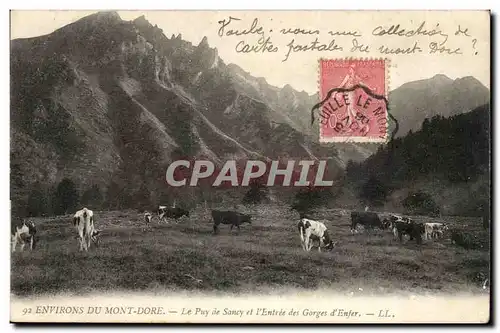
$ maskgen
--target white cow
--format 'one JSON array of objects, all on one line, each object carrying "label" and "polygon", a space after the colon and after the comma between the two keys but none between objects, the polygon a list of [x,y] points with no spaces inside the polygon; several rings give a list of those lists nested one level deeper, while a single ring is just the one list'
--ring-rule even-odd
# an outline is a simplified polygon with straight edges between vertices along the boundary
[{"label": "white cow", "polygon": [[318,248],[318,252],[321,252],[321,245],[325,245],[328,250],[331,250],[335,245],[330,238],[326,226],[321,222],[320,222],[305,218],[302,218],[298,224],[298,228],[303,249],[308,252],[311,250],[313,240],[315,239],[319,241]]},{"label": "white cow", "polygon": [[16,225],[14,228],[11,240],[12,244],[12,252],[15,252],[18,243],[20,243],[20,250],[23,251],[25,244],[29,244],[30,251],[34,249],[35,243],[36,228],[33,221],[23,221],[22,224]]},{"label": "white cow", "polygon": [[158,213],[159,223],[161,223],[163,221],[167,222],[165,218],[167,210],[167,206],[162,206],[160,205],[158,209]]},{"label": "white cow", "polygon": [[148,226],[151,222],[152,218],[152,214],[149,212],[145,212],[144,217],[144,219],[147,225],[148,223]]},{"label": "white cow", "polygon": [[95,229],[94,224],[93,213],[94,212],[86,208],[83,208],[75,213],[73,219],[73,223],[76,228],[78,232],[79,248],[80,251],[87,251],[90,246],[91,241],[94,241],[97,245],[98,241],[97,238],[100,232],[100,230]]},{"label": "white cow", "polygon": [[424,223],[425,232],[424,237],[427,240],[434,239],[438,239],[443,237],[445,229],[446,230],[448,230],[448,226],[446,224],[442,223]]}]

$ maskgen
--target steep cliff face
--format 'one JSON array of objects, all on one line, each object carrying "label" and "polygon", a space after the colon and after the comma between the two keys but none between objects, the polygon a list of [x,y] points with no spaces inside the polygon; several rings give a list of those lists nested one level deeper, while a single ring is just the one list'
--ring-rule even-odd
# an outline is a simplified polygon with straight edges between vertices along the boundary
[{"label": "steep cliff face", "polygon": [[[253,92],[249,90],[246,82],[239,81],[234,67],[225,65],[205,38],[197,45],[184,41],[180,35],[167,38],[161,29],[152,25],[142,17],[131,22],[123,21],[115,12],[91,15],[45,36],[12,41],[11,66],[11,163],[25,180],[22,185],[13,185],[13,197],[24,199],[31,184],[38,182],[50,187],[67,176],[77,183],[81,191],[95,184],[106,190],[111,184],[132,193],[144,184],[152,193],[165,186],[163,181],[166,167],[175,156],[206,157],[220,164],[228,159],[273,158],[284,155],[295,158],[334,158],[338,152],[332,147],[324,148],[314,142],[303,131],[302,116],[292,116],[283,110],[299,103],[291,88],[286,86],[283,92],[262,82]],[[304,115],[309,104],[301,101],[301,111]],[[268,93],[274,89],[275,95]]]}]

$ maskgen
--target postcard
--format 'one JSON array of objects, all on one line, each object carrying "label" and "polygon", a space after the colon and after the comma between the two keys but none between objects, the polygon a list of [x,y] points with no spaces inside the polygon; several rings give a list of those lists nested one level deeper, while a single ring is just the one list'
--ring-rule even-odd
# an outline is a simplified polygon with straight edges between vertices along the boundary
[{"label": "postcard", "polygon": [[491,206],[490,11],[119,11],[11,11],[10,86],[11,323],[329,323],[333,324],[466,323],[487,324],[490,320]]}]

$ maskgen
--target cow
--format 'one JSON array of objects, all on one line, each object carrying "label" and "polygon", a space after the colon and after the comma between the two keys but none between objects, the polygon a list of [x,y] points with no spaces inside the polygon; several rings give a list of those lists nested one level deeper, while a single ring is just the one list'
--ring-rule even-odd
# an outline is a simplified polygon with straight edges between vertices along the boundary
[{"label": "cow", "polygon": [[164,218],[166,213],[166,211],[168,207],[166,206],[161,206],[161,204],[158,208],[158,212],[157,212],[159,220],[160,223]]},{"label": "cow", "polygon": [[99,246],[100,240],[99,235],[100,237],[101,230],[95,229],[94,229],[92,233],[91,238],[92,242],[97,246]]},{"label": "cow", "polygon": [[411,240],[415,239],[417,244],[421,245],[422,241],[422,236],[425,232],[425,226],[421,223],[411,221],[399,221],[399,220],[393,223],[393,230],[395,238],[398,238],[401,243],[403,240],[403,235],[405,234],[409,236]]},{"label": "cow", "polygon": [[305,218],[301,218],[298,224],[298,229],[300,237],[303,250],[308,252],[311,250],[313,241],[316,240],[318,241],[318,252],[321,252],[321,245],[324,245],[326,250],[331,250],[336,245],[330,238],[326,226],[321,222]]},{"label": "cow", "polygon": [[151,222],[152,218],[152,214],[149,212],[145,212],[144,215],[144,220],[147,225],[149,225]]},{"label": "cow", "polygon": [[[385,229],[387,229],[392,232],[394,232],[394,225],[396,222],[407,223],[413,223],[412,219],[405,216],[403,216],[395,214],[389,214],[389,217],[384,219],[382,223]],[[396,233],[395,235],[396,239],[398,237]]]},{"label": "cow", "polygon": [[456,229],[452,229],[451,232],[451,240],[452,244],[463,247],[464,248],[468,250],[473,249],[479,249],[483,247],[483,245],[479,240],[477,236],[472,233],[467,232]]},{"label": "cow", "polygon": [[93,211],[86,208],[83,208],[75,213],[73,219],[73,224],[76,228],[78,232],[79,248],[80,251],[88,251],[93,237],[97,246],[97,237],[101,230],[96,230],[94,226],[94,222]]},{"label": "cow", "polygon": [[214,223],[213,228],[214,233],[217,233],[219,224],[231,224],[231,231],[234,225],[240,230],[240,225],[246,222],[251,224],[251,216],[249,215],[233,211],[226,211],[212,210],[211,215]]},{"label": "cow", "polygon": [[357,224],[361,225],[366,229],[372,229],[376,227],[380,229],[384,229],[384,226],[379,217],[376,213],[372,212],[362,212],[353,211],[351,214],[351,233],[357,232],[356,231]]},{"label": "cow", "polygon": [[30,221],[23,221],[22,223],[15,225],[11,239],[12,245],[12,252],[15,252],[18,243],[20,243],[20,250],[23,251],[25,245],[28,244],[31,251],[35,248],[36,240],[36,234],[37,232],[36,227],[33,221],[29,220]]},{"label": "cow", "polygon": [[159,206],[158,210],[158,214],[160,222],[163,220],[166,220],[166,218],[172,218],[176,220],[181,217],[184,216],[189,217],[189,211],[181,208],[177,207],[172,208],[164,206]]},{"label": "cow", "polygon": [[442,223],[426,223],[424,224],[425,230],[424,238],[427,240],[434,239],[443,238],[444,233],[447,229],[448,231],[448,226],[446,224]]}]

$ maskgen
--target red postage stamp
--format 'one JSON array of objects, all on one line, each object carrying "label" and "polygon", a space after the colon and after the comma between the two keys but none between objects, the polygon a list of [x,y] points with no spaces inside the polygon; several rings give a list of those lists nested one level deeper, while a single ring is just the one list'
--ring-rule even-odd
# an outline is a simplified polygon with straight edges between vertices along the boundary
[{"label": "red postage stamp", "polygon": [[318,105],[318,110],[320,134],[319,138],[320,142],[386,142],[388,137],[387,82],[387,59],[335,59],[331,60],[321,59],[319,65],[320,76],[319,80],[321,101]]}]

